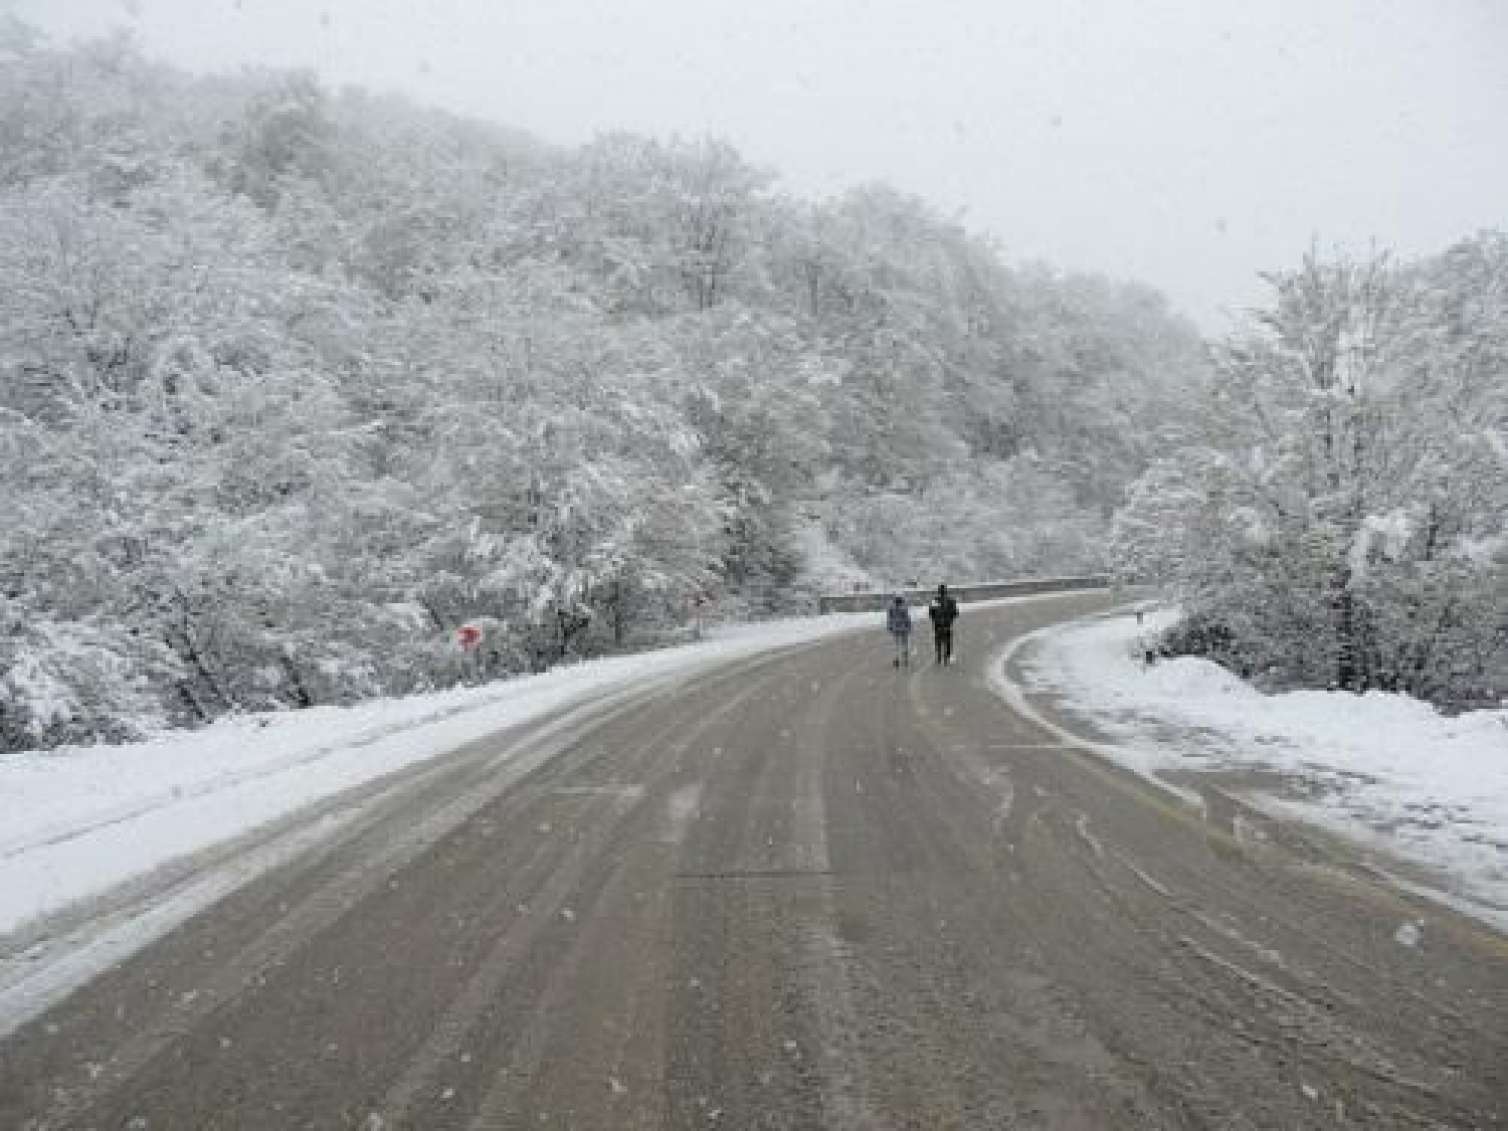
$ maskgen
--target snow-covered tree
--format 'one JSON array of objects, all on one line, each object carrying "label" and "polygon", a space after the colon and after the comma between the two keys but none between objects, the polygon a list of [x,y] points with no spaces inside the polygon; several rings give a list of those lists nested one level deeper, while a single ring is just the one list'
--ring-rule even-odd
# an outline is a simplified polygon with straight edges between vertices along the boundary
[{"label": "snow-covered tree", "polygon": [[1133,488],[1116,524],[1117,556],[1133,574],[1170,581],[1184,598],[1189,619],[1172,646],[1202,651],[1279,683],[1407,691],[1445,703],[1490,698],[1508,688],[1508,641],[1502,597],[1508,477],[1503,445],[1508,359],[1503,328],[1508,317],[1508,258],[1501,235],[1463,242],[1442,256],[1413,265],[1394,265],[1383,254],[1364,259],[1308,257],[1299,269],[1272,277],[1274,301],[1220,351],[1208,432],[1201,442],[1152,467]]}]

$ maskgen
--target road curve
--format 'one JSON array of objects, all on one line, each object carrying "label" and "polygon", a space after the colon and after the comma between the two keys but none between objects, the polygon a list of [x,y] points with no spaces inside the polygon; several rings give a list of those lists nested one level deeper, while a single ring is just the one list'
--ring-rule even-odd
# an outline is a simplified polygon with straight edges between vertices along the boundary
[{"label": "road curve", "polygon": [[1508,1123],[1508,951],[1499,935],[1377,884],[1322,838],[1266,829],[1214,806],[1199,813],[1015,716],[988,688],[987,660],[1016,635],[1107,602],[1079,594],[962,612],[956,665],[893,670],[883,633],[857,634],[746,661],[540,728],[476,744],[323,847],[246,886],[0,1042],[0,1128],[771,1128],[1490,1127]]}]

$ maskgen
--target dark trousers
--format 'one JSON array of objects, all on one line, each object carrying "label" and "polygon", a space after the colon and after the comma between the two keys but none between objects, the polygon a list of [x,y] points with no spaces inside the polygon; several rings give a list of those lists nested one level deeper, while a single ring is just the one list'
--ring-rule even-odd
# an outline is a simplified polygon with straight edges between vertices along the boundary
[{"label": "dark trousers", "polygon": [[934,629],[934,641],[936,652],[936,662],[941,663],[950,663],[952,656],[952,627],[938,627]]},{"label": "dark trousers", "polygon": [[909,638],[910,633],[892,633],[896,646],[896,653],[894,661],[894,666],[909,666],[909,655],[910,651]]}]

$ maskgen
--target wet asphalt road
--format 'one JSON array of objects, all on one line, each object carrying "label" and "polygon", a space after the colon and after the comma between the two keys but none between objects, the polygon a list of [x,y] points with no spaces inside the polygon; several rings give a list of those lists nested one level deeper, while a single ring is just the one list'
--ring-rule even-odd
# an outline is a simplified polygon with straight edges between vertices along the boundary
[{"label": "wet asphalt road", "polygon": [[[779,1128],[1490,1127],[1508,1124],[1508,947],[1500,936],[1380,885],[1340,847],[1219,803],[1198,810],[1108,767],[1012,713],[986,686],[986,660],[1016,634],[1108,602],[1082,594],[993,609],[963,608],[956,665],[895,671],[879,629],[728,666],[676,685],[472,745],[346,826],[326,846],[248,885],[0,1043],[0,1128]],[[1404,921],[1420,924],[1414,947],[1394,938]]]}]

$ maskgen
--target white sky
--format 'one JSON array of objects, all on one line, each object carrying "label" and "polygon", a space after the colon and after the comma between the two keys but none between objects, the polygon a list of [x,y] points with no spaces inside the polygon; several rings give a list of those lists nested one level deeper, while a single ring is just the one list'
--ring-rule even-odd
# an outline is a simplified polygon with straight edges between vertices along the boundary
[{"label": "white sky", "polygon": [[1312,239],[1362,248],[1373,240],[1407,254],[1429,252],[1479,228],[1508,226],[1508,3],[1503,0],[1035,0],[509,0],[0,0],[26,20],[65,37],[130,25],[147,51],[202,71],[250,62],[313,66],[334,82],[405,90],[425,102],[493,119],[569,145],[608,129],[724,136],[802,195],[824,195],[867,180],[885,180],[998,237],[1007,257],[1148,280],[1209,330],[1225,326],[1223,312],[1261,297],[1255,271],[1293,265]]}]

